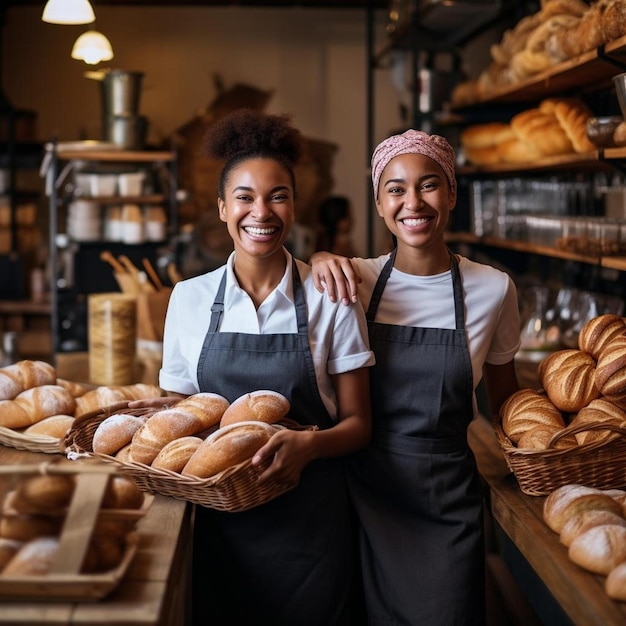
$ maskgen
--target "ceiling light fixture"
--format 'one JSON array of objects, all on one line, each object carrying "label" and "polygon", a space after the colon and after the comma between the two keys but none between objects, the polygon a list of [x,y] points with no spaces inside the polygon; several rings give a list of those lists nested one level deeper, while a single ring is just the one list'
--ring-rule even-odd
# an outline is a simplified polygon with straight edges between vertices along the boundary
[{"label": "ceiling light fixture", "polygon": [[56,24],[86,24],[95,21],[95,15],[89,0],[48,0],[44,8],[41,20],[45,22]]},{"label": "ceiling light fixture", "polygon": [[71,53],[71,57],[77,60],[81,60],[90,65],[94,65],[102,61],[106,61],[111,60],[114,56],[110,42],[103,34],[93,30],[89,30],[79,36],[75,42]]}]

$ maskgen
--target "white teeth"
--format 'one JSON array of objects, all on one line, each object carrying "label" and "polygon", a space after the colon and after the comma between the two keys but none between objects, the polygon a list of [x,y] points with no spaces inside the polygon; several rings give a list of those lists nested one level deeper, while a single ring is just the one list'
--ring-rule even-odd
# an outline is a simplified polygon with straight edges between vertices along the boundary
[{"label": "white teeth", "polygon": [[255,227],[251,227],[247,226],[249,227],[245,227],[246,232],[255,235],[259,235],[259,236],[272,234],[276,229],[273,227],[265,228]]},{"label": "white teeth", "polygon": [[411,219],[406,219],[402,220],[405,225],[410,227],[414,227],[419,226],[428,222],[428,219],[424,218],[409,218]]}]

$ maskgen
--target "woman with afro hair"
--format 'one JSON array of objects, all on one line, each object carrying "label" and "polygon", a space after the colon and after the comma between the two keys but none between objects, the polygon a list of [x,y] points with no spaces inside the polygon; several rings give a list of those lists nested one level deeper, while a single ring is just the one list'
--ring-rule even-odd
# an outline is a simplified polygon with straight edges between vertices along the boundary
[{"label": "woman with afro hair", "polygon": [[285,116],[268,115],[243,109],[224,117],[210,128],[206,140],[207,155],[224,160],[217,191],[218,212],[233,241],[234,249],[224,267],[178,283],[172,293],[166,320],[160,386],[174,396],[214,391],[232,402],[245,393],[266,388],[281,393],[291,401],[290,419],[318,429],[285,429],[277,432],[252,460],[255,465],[271,461],[258,480],[300,480],[297,487],[278,498],[244,512],[231,513],[196,507],[194,527],[193,610],[195,624],[271,624],[275,626],[326,626],[350,624],[355,562],[355,537],[345,481],[343,457],[365,447],[371,434],[367,367],[373,364],[363,309],[337,305],[316,290],[309,266],[291,256],[284,246],[294,219],[295,178],[294,167],[301,152],[301,136]]}]

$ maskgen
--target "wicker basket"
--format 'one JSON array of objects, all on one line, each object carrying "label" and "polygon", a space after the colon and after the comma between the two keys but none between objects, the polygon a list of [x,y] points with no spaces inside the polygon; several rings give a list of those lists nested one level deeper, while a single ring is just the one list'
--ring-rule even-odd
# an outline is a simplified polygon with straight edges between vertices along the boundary
[{"label": "wicker basket", "polygon": [[[273,481],[260,484],[256,480],[258,476],[267,466],[252,467],[251,459],[231,467],[210,478],[196,478],[134,462],[123,462],[112,456],[93,452],[92,445],[93,436],[100,423],[112,414],[121,412],[145,416],[154,413],[157,409],[128,409],[128,403],[123,402],[80,417],[75,422],[65,438],[65,451],[69,459],[84,456],[94,457],[106,462],[115,464],[121,472],[129,476],[141,490],[151,493],[156,493],[187,501],[216,510],[234,512],[243,511],[267,502],[283,494],[297,486],[297,482],[288,483]],[[287,426],[276,425],[277,429]],[[317,427],[303,427],[310,430]]]},{"label": "wicker basket", "polygon": [[6,427],[0,427],[0,444],[20,450],[53,454],[57,454],[62,453],[62,441],[61,439],[45,435],[28,435]]},{"label": "wicker basket", "polygon": [[[592,424],[567,427],[553,436],[547,450],[518,449],[505,434],[498,419],[493,425],[509,469],[513,472],[522,491],[527,495],[540,496],[548,495],[561,486],[568,484],[579,484],[601,489],[626,488],[626,429],[616,424]],[[554,444],[563,437],[590,430],[611,430],[618,436],[599,441],[591,442],[565,449],[554,449]]]}]

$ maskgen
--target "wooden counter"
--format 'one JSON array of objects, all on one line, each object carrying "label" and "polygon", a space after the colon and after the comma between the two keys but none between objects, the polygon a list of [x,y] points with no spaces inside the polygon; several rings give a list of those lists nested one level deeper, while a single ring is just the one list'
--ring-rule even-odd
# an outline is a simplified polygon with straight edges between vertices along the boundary
[{"label": "wooden counter", "polygon": [[543,522],[542,509],[545,497],[528,496],[522,493],[513,475],[508,469],[491,424],[482,416],[471,424],[468,440],[476,455],[480,471],[488,487],[489,504],[493,518],[515,545],[571,621],[575,626],[623,626],[626,622],[626,603],[609,600],[604,591],[604,577],[594,575],[576,565],[568,557],[567,550],[559,541],[559,537]]},{"label": "wooden counter", "polygon": [[[106,599],[96,602],[75,603],[61,602],[15,602],[0,600],[0,624],[14,625],[101,625],[148,626],[183,626],[189,622],[189,582],[191,546],[191,525],[192,507],[186,503],[172,498],[156,495],[154,501],[145,517],[138,523],[139,548],[121,584]],[[72,463],[59,456],[20,451],[0,445],[0,463],[4,464],[49,462],[58,458],[61,462]]]}]

